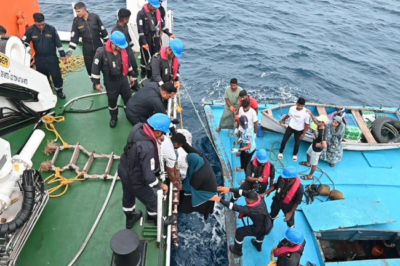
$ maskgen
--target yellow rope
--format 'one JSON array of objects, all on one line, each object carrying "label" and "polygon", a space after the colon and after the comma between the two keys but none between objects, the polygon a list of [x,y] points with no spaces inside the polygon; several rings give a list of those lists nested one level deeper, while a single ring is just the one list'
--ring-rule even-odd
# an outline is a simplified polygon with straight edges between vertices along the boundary
[{"label": "yellow rope", "polygon": [[177,111],[180,115],[181,125],[181,129],[183,129],[184,128],[183,123],[183,110],[181,102],[181,97],[180,90],[178,90],[178,98],[179,104],[178,102],[176,107],[175,107]]},{"label": "yellow rope", "polygon": [[85,64],[84,65],[84,60],[83,56],[72,56],[67,59],[67,63],[65,65],[61,60],[60,62],[60,66],[63,80],[64,84],[66,81],[66,77],[69,71],[70,72],[80,72],[83,68]]},{"label": "yellow rope", "polygon": [[54,133],[56,137],[56,141],[59,138],[62,143],[64,148],[68,148],[68,143],[64,141],[56,129],[53,123],[56,122],[61,122],[65,121],[65,117],[61,116],[59,116],[55,117],[50,115],[47,115],[43,117],[42,120],[45,124],[46,129],[51,132],[55,132]]},{"label": "yellow rope", "polygon": [[269,262],[267,266],[277,266],[277,262],[278,261],[274,260],[274,250],[278,247],[274,247],[271,251],[270,258],[271,261]]},{"label": "yellow rope", "polygon": [[[83,172],[79,173],[76,177],[72,179],[68,179],[62,176],[59,167],[57,167],[54,174],[51,175],[43,181],[47,182],[47,180],[49,185],[54,183],[59,182],[59,185],[49,189],[49,195],[52,199],[53,198],[59,197],[63,195],[67,192],[69,185],[76,181],[83,181],[86,179],[80,177],[86,173]],[[64,186],[65,186],[64,191],[56,195],[52,195],[54,192],[63,187]]]}]

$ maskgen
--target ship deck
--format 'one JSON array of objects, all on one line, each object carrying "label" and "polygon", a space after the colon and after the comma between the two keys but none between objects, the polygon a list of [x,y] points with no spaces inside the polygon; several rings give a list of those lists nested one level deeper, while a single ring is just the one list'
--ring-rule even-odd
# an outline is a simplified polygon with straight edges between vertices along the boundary
[{"label": "ship deck", "polygon": [[[317,185],[322,183],[343,192],[345,199],[340,201],[331,201],[322,196],[318,196],[312,204],[308,205],[303,201],[295,213],[295,226],[304,233],[306,244],[300,264],[305,265],[309,261],[318,265],[400,265],[398,253],[393,257],[389,259],[384,256],[369,260],[360,260],[333,262],[324,261],[315,235],[323,235],[332,230],[333,238],[339,238],[348,233],[352,234],[352,241],[357,240],[358,236],[372,230],[374,235],[392,234],[396,239],[400,230],[398,204],[400,200],[400,149],[380,151],[345,151],[342,160],[334,167],[330,167],[328,163],[320,161],[318,165],[320,169],[315,174]],[[234,138],[233,130],[223,130],[219,133],[215,132],[224,109],[223,103],[213,103],[204,107],[208,125],[222,165],[225,186],[232,187],[239,187],[239,182],[244,179],[244,173],[232,170],[240,165],[240,158],[230,152],[233,147]],[[243,258],[238,258],[229,253],[230,265],[264,265],[268,264],[272,248],[279,243],[287,226],[283,219],[284,215],[281,211],[279,218],[275,220],[273,229],[265,238],[261,252],[257,252],[251,243],[251,237],[246,237],[243,244]],[[257,137],[256,143],[258,149],[263,148],[271,151],[270,160],[275,166],[277,172],[275,182],[285,166],[295,165],[301,175],[310,173],[308,168],[297,163],[306,160],[306,151],[310,144],[302,141],[298,155],[298,162],[292,162],[292,148],[294,144],[293,136],[288,142],[284,154],[284,159],[280,161],[277,156],[283,134],[271,132],[265,132],[264,137]],[[237,215],[227,209],[226,214],[227,240],[229,245],[234,243],[234,229],[243,225],[241,220],[236,219]],[[273,105],[259,104],[259,121],[261,121],[261,111]],[[269,210],[271,205],[273,193],[265,199]],[[314,181],[301,180],[304,186],[311,184]],[[237,203],[245,206],[245,201],[242,196]],[[399,241],[397,241],[397,250],[399,247]]]}]

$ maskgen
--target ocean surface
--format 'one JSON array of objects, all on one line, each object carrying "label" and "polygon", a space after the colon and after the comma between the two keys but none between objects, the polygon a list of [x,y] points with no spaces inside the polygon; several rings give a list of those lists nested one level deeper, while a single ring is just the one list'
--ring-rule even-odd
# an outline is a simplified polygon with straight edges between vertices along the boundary
[{"label": "ocean surface", "polygon": [[[280,0],[251,2],[242,0],[231,1],[209,0],[204,2],[191,0],[170,0],[168,6],[174,11],[176,36],[182,39],[185,45],[180,71],[183,77],[184,83],[202,116],[203,116],[201,101],[223,100],[224,91],[231,78],[237,78],[241,86],[260,102],[267,103],[277,103],[294,101],[299,96],[305,97],[307,101],[348,105],[386,106],[399,107],[400,100],[400,0],[361,0],[357,1],[341,0],[301,1],[297,0],[285,1]],[[227,265],[223,218],[220,214],[222,208],[218,207],[216,213],[205,222],[199,215],[181,215],[179,225],[180,249],[173,251],[171,265]],[[213,165],[221,185],[222,181],[218,159],[199,121],[186,93],[183,89],[184,126],[193,133],[194,146],[204,152]],[[60,30],[70,30],[72,18],[71,5],[62,0],[40,1],[42,9],[48,22]],[[116,11],[125,5],[125,1],[86,0],[88,10],[99,14],[109,31],[116,22]]]}]

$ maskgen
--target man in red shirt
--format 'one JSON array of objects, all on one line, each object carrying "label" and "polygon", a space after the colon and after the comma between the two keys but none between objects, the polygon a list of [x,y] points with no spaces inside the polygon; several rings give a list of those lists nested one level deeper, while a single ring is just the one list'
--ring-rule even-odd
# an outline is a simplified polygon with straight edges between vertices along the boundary
[{"label": "man in red shirt", "polygon": [[257,100],[252,97],[251,97],[248,95],[246,90],[241,90],[239,94],[239,99],[240,99],[238,111],[241,106],[242,106],[244,98],[245,99],[249,99],[250,103],[250,107],[255,110],[258,115],[258,104]]}]

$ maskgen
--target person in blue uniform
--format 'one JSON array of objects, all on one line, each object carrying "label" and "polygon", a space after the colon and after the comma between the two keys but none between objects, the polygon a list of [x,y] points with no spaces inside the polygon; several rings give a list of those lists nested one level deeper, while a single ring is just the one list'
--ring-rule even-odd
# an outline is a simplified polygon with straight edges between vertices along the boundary
[{"label": "person in blue uniform", "polygon": [[222,194],[230,192],[237,193],[240,195],[245,197],[247,205],[246,206],[242,206],[223,200],[220,196],[215,196],[210,200],[219,202],[229,209],[240,213],[239,218],[243,219],[246,215],[252,220],[252,224],[243,226],[236,229],[234,245],[229,246],[229,250],[234,254],[238,256],[243,256],[242,247],[244,238],[248,236],[254,236],[251,242],[259,253],[262,251],[262,246],[265,236],[268,235],[271,230],[273,225],[265,202],[261,196],[254,191],[248,191],[239,189],[224,187],[218,187],[218,191],[222,192]]},{"label": "person in blue uniform", "polygon": [[92,67],[92,77],[96,90],[101,91],[102,87],[100,83],[100,70],[103,74],[105,87],[107,92],[109,113],[111,117],[110,123],[110,127],[113,128],[117,125],[118,117],[118,108],[117,101],[120,94],[125,104],[126,105],[131,96],[131,92],[127,77],[129,74],[129,80],[131,85],[134,85],[137,75],[137,69],[131,65],[136,61],[131,49],[127,49],[128,44],[123,33],[116,30],[111,36],[110,40],[102,47],[97,50]]},{"label": "person in blue uniform", "polygon": [[[168,191],[168,186],[164,184],[156,177],[156,173],[160,171],[160,157],[158,153],[157,141],[162,137],[164,133],[170,133],[169,128],[172,120],[165,114],[155,114],[148,119],[146,123],[138,123],[132,129],[128,137],[127,144],[124,149],[124,153],[121,156],[118,168],[118,174],[122,182],[123,196],[123,210],[126,216],[126,229],[132,228],[134,224],[142,215],[142,211],[136,211],[136,197],[147,207],[147,217],[149,221],[157,222],[157,197],[153,189],[162,189],[166,194]],[[176,216],[168,216],[164,223],[166,225],[171,224],[176,220]]]},{"label": "person in blue uniform", "polygon": [[[73,52],[76,48],[79,42],[79,38],[82,38],[83,50],[83,55],[86,68],[88,75],[91,80],[91,74],[92,66],[95,54],[98,48],[103,46],[103,42],[105,43],[109,38],[108,33],[100,18],[97,14],[87,12],[86,5],[82,2],[77,2],[74,6],[77,16],[74,18],[71,31],[71,39],[69,44],[69,48],[67,52],[67,58],[71,56]],[[92,87],[95,89],[95,86]]]},{"label": "person in blue uniform", "polygon": [[59,59],[56,54],[57,49],[62,61],[66,64],[66,55],[58,34],[55,28],[45,22],[45,16],[41,13],[33,13],[34,25],[28,28],[23,37],[22,40],[26,46],[29,46],[31,41],[33,43],[33,47],[35,50],[35,60],[36,70],[46,76],[52,79],[56,93],[61,99],[65,99],[65,95],[63,91],[63,81],[59,64]]},{"label": "person in blue uniform", "polygon": [[171,38],[174,39],[175,37],[163,23],[160,11],[159,9],[160,5],[159,0],[149,0],[138,13],[137,16],[137,24],[139,36],[139,43],[141,47],[141,75],[143,78],[147,76],[150,78],[150,70],[148,74],[147,72],[151,57],[156,53],[160,51],[161,47],[161,35],[163,31],[166,34]]}]

